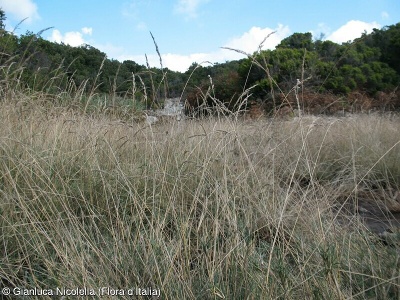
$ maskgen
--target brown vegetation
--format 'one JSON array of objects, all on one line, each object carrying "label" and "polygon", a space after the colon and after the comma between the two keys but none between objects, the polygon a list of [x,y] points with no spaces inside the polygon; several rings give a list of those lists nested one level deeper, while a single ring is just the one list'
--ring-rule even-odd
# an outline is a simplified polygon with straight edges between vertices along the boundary
[{"label": "brown vegetation", "polygon": [[[282,297],[304,299],[319,295],[323,298],[339,299],[355,297],[399,298],[398,246],[395,233],[392,201],[397,201],[400,178],[399,159],[399,118],[374,115],[345,118],[310,117],[282,120],[265,118],[243,122],[234,117],[208,118],[201,120],[166,121],[155,126],[146,126],[142,123],[128,122],[104,113],[98,113],[90,116],[77,110],[55,107],[45,101],[39,104],[15,98],[0,105],[0,153],[2,158],[0,184],[2,217],[0,221],[3,258],[0,271],[3,286],[45,287],[68,286],[98,287],[105,285],[118,287],[149,286],[160,288],[163,298],[195,299],[200,298],[254,299]],[[369,221],[371,214],[386,206],[379,227]]]}]

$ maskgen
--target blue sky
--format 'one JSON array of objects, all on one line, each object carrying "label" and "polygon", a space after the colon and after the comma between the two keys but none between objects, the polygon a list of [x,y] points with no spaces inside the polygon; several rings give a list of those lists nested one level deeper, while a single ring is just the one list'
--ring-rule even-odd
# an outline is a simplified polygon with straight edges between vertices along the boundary
[{"label": "blue sky", "polygon": [[357,38],[365,29],[368,33],[373,29],[400,22],[400,0],[341,0],[329,1],[307,0],[298,1],[272,0],[111,0],[107,1],[89,0],[0,0],[0,5],[7,14],[7,29],[12,31],[22,19],[27,18],[14,32],[21,35],[28,30],[36,33],[45,28],[54,27],[43,33],[42,37],[55,42],[62,42],[75,46],[85,43],[89,44],[106,53],[108,57],[122,61],[130,59],[145,65],[145,53],[151,66],[159,66],[159,59],[149,32],[153,33],[162,55],[164,66],[174,70],[184,71],[194,62],[223,62],[244,57],[237,53],[219,47],[230,47],[251,53],[256,50],[260,42],[272,31],[277,31],[267,39],[264,45],[264,49],[272,49],[284,38],[296,32],[312,32],[315,37],[319,37],[322,32],[327,39],[340,43]]}]

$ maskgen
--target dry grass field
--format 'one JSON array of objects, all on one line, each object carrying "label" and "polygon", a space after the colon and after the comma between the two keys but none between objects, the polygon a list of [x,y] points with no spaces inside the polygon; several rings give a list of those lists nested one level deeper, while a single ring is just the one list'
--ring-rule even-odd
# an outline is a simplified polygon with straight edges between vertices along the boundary
[{"label": "dry grass field", "polygon": [[[21,289],[92,288],[98,293],[101,286],[118,289],[141,288],[160,289],[161,299],[400,299],[400,235],[398,231],[400,204],[400,117],[395,115],[355,115],[344,118],[306,116],[283,120],[266,118],[254,121],[231,117],[207,118],[200,120],[173,120],[149,126],[144,122],[126,121],[101,113],[86,114],[44,101],[40,95],[32,102],[28,96],[14,95],[0,103],[0,227],[1,243],[0,280],[2,286]],[[93,298],[112,299],[111,295],[104,293]],[[119,295],[119,299],[132,299],[127,295]],[[31,295],[28,299],[47,298]]]}]

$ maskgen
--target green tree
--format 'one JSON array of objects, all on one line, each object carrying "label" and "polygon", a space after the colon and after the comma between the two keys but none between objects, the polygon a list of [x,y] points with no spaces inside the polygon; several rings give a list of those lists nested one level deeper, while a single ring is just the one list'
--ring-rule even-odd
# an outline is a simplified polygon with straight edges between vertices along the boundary
[{"label": "green tree", "polygon": [[380,30],[374,29],[369,38],[367,42],[380,49],[382,55],[381,57],[381,61],[388,64],[391,68],[395,69],[398,74],[400,74],[400,55],[399,57],[400,49],[400,22],[394,25],[387,26]]},{"label": "green tree", "polygon": [[319,56],[320,60],[325,61],[335,61],[338,57],[338,52],[339,50],[342,46],[328,40],[324,41],[318,41],[316,44],[315,50],[316,50]]},{"label": "green tree", "polygon": [[5,27],[6,15],[3,9],[1,7],[0,10],[0,30],[5,30]]},{"label": "green tree", "polygon": [[312,35],[309,31],[308,33],[295,33],[281,41],[277,48],[300,49],[305,49],[309,51],[313,50],[314,48],[314,44],[312,40]]}]

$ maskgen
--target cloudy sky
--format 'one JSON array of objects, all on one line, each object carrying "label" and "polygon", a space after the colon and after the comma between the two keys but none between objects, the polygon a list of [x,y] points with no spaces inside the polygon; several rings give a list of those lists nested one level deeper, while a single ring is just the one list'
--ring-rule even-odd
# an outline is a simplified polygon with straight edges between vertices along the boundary
[{"label": "cloudy sky", "polygon": [[[145,53],[151,66],[159,66],[159,60],[149,31],[153,33],[162,56],[164,66],[173,70],[184,71],[194,62],[221,62],[242,58],[241,54],[220,48],[229,47],[252,53],[269,33],[277,31],[264,42],[264,49],[272,49],[284,38],[296,32],[312,32],[315,39],[323,34],[324,38],[340,43],[359,37],[363,32],[400,22],[400,0],[339,0],[331,1],[309,0],[296,1],[282,0],[116,0],[110,1],[86,0],[0,0],[0,6],[6,12],[7,20],[6,25],[8,30],[13,31],[17,34],[23,34],[28,30],[36,33],[48,27],[53,27],[42,34],[43,38],[76,46],[87,43],[106,53],[108,57],[122,61],[130,59],[145,65]],[[25,21],[18,25],[26,17]]]}]

